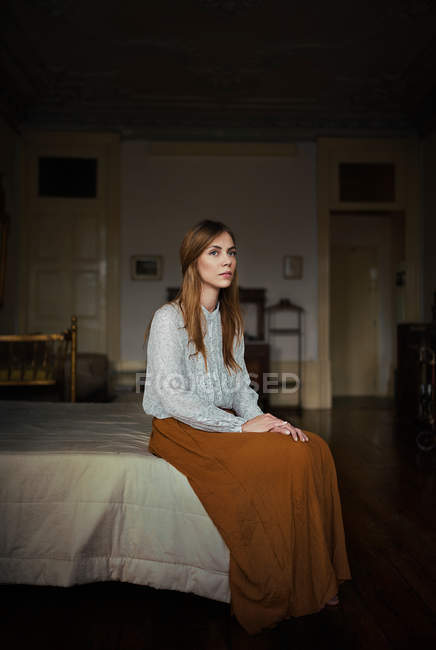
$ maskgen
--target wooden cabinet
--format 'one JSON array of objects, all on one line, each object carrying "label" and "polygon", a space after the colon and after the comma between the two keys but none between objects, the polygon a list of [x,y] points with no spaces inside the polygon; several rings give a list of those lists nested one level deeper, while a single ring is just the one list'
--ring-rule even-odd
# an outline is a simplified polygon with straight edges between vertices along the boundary
[{"label": "wooden cabinet", "polygon": [[395,388],[396,407],[397,415],[411,419],[434,429],[436,418],[436,378],[435,374],[436,356],[436,290],[433,299],[431,323],[400,323],[397,327],[397,362]]},{"label": "wooden cabinet", "polygon": [[397,358],[396,381],[396,410],[398,415],[412,419],[418,418],[420,413],[420,394],[423,385],[428,383],[426,368],[420,359],[423,359],[423,349],[431,346],[432,327],[430,323],[402,323],[397,325]]},{"label": "wooden cabinet", "polygon": [[259,407],[264,411],[268,410],[269,406],[269,394],[263,391],[263,378],[269,371],[269,365],[270,361],[269,356],[269,344],[262,342],[251,342],[245,341],[245,361],[248,372],[252,380],[252,387],[259,393]]},{"label": "wooden cabinet", "polygon": [[[280,300],[277,304],[270,306],[266,308],[267,316],[267,326],[268,340],[271,334],[290,336],[296,336],[298,340],[298,379],[299,383],[298,388],[298,399],[297,412],[302,414],[302,338],[303,334],[302,325],[302,318],[304,311],[303,307],[293,304],[290,300],[285,298]],[[284,328],[282,327],[279,328],[271,326],[271,316],[275,313],[284,311],[297,314],[297,326]]]}]

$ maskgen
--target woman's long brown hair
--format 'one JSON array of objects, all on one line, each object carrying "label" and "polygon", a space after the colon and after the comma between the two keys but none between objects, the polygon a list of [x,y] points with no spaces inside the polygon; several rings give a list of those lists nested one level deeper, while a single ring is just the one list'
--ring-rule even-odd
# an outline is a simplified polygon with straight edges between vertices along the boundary
[{"label": "woman's long brown hair", "polygon": [[[170,302],[179,305],[184,318],[184,326],[188,334],[188,341],[194,343],[196,350],[193,356],[202,353],[207,373],[207,355],[204,343],[204,330],[201,324],[206,324],[200,301],[201,293],[201,280],[197,266],[198,258],[217,236],[226,231],[237,245],[232,230],[220,221],[202,220],[187,232],[182,242],[180,250],[180,258],[183,276],[182,285],[176,297]],[[232,369],[236,372],[240,366],[235,360],[233,354],[233,342],[236,334],[239,342],[243,335],[243,321],[239,301],[239,292],[237,272],[235,267],[232,283],[227,287],[220,289],[219,295],[222,330],[222,349],[224,363],[228,370]],[[151,325],[151,320],[146,330],[144,340],[144,344],[148,337]]]}]

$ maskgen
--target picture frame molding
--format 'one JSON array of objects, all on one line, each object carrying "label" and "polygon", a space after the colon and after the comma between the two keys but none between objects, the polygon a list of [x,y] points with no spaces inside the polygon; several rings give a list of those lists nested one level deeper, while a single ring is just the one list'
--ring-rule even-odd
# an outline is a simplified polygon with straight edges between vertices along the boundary
[{"label": "picture frame molding", "polygon": [[[131,279],[138,281],[154,281],[161,280],[163,275],[163,255],[156,255],[140,254],[138,255],[132,255],[130,259]],[[152,263],[156,265],[156,269],[155,273],[138,273],[138,263],[143,263],[144,265]]]},{"label": "picture frame molding", "polygon": [[283,277],[286,279],[303,279],[303,255],[285,255],[283,259]]}]

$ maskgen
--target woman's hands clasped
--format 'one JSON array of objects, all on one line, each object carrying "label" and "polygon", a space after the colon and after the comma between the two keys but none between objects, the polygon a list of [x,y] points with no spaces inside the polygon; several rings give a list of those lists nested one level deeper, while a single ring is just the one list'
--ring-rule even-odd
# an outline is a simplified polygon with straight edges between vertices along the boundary
[{"label": "woman's hands clasped", "polygon": [[255,417],[245,422],[242,426],[242,431],[257,432],[266,432],[268,431],[281,433],[285,435],[292,435],[294,441],[301,441],[308,442],[309,440],[308,436],[300,429],[292,425],[288,422],[276,417],[269,413],[267,413]]}]

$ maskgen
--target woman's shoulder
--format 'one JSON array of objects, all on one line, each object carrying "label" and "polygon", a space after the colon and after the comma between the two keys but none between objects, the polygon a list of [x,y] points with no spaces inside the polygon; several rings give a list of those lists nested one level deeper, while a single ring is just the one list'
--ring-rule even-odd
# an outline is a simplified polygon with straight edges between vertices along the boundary
[{"label": "woman's shoulder", "polygon": [[179,306],[176,303],[170,302],[166,303],[156,310],[153,317],[153,321],[155,321],[158,323],[168,322],[176,324],[180,323],[181,319],[183,320],[182,314]]}]

